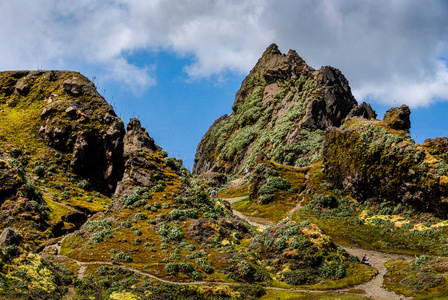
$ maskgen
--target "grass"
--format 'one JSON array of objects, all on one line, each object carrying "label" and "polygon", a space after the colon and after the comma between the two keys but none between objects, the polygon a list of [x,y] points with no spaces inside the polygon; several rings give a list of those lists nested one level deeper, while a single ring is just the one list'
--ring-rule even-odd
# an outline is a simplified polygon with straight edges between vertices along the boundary
[{"label": "grass", "polygon": [[406,296],[411,296],[415,299],[445,299],[448,292],[448,285],[447,281],[448,277],[447,273],[448,269],[448,258],[432,257],[428,257],[424,259],[419,258],[410,260],[398,260],[390,261],[385,265],[388,267],[388,271],[385,276],[384,284],[387,289]]},{"label": "grass", "polygon": [[345,293],[336,293],[326,292],[322,293],[318,292],[301,292],[280,290],[270,289],[266,289],[266,294],[258,299],[261,300],[275,299],[280,300],[312,300],[316,299],[323,300],[366,300],[371,298],[365,297],[363,296]]},{"label": "grass", "polygon": [[287,216],[287,212],[295,207],[295,203],[287,200],[282,201],[278,200],[271,204],[254,204],[249,198],[244,200],[238,201],[233,204],[233,208],[240,211],[246,215],[269,219],[271,221],[275,223],[279,222]]}]

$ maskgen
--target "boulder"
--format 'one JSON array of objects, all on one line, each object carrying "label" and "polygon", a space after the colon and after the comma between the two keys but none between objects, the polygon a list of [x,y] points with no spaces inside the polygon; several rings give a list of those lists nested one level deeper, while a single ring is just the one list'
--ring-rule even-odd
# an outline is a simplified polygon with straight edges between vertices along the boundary
[{"label": "boulder", "polygon": [[393,129],[399,130],[403,130],[408,131],[411,127],[410,116],[411,112],[408,106],[407,105],[403,105],[399,107],[394,107],[388,110],[385,114],[382,123],[386,126]]},{"label": "boulder", "polygon": [[70,79],[63,82],[63,87],[66,93],[76,96],[78,96],[82,94],[82,92],[84,84],[80,83],[77,79],[73,78],[74,79]]},{"label": "boulder", "polygon": [[129,158],[130,153],[140,150],[147,150],[153,153],[157,148],[155,144],[153,139],[149,136],[145,129],[141,125],[140,121],[136,118],[132,118],[127,126],[127,131],[124,137],[124,156]]},{"label": "boulder", "polygon": [[0,246],[7,246],[15,244],[15,245],[19,243],[19,240],[15,231],[11,228],[5,228],[0,235]]},{"label": "boulder", "polygon": [[368,120],[373,119],[375,119],[377,116],[376,112],[374,111],[370,105],[364,102],[362,104],[354,107],[349,113],[346,118],[346,120],[357,117],[360,117]]}]

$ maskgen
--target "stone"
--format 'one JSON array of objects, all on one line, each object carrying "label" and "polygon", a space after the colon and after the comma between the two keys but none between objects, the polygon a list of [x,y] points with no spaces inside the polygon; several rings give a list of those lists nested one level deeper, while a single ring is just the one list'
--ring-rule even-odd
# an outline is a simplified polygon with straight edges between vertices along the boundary
[{"label": "stone", "polygon": [[15,244],[16,246],[19,242],[19,241],[15,231],[11,228],[5,228],[0,235],[0,246],[7,246]]},{"label": "stone", "polygon": [[227,176],[224,174],[216,172],[207,172],[203,174],[202,175],[204,179],[206,179],[209,185],[214,187],[218,187],[223,185],[227,183]]},{"label": "stone", "polygon": [[368,120],[372,119],[376,119],[377,115],[370,105],[364,102],[362,104],[354,107],[349,113],[346,118],[346,120],[357,117],[360,117]]},{"label": "stone", "polygon": [[141,124],[139,120],[135,118],[132,118],[127,126],[127,131],[124,137],[124,156],[127,157],[133,152],[140,150],[146,150],[150,152],[154,152],[157,148],[155,144],[153,139],[149,136],[145,129],[141,127]]},{"label": "stone", "polygon": [[399,107],[394,107],[388,110],[385,114],[382,122],[386,126],[393,129],[399,130],[403,130],[408,131],[411,127],[410,116],[411,112],[408,106],[407,105],[403,105]]},{"label": "stone", "polygon": [[3,196],[8,195],[14,192],[16,188],[20,185],[17,174],[13,171],[7,162],[1,158],[0,159],[0,196]]},{"label": "stone", "polygon": [[71,79],[63,82],[63,87],[66,92],[72,95],[77,96],[81,95],[82,93],[83,88],[84,84],[79,83],[76,79]]},{"label": "stone", "polygon": [[20,95],[25,96],[29,93],[30,89],[30,86],[26,80],[26,78],[23,78],[16,83],[15,88]]}]

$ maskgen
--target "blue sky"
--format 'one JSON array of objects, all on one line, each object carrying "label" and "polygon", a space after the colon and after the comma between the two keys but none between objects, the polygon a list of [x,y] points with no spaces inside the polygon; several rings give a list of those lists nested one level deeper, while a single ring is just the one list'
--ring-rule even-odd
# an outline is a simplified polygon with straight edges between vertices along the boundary
[{"label": "blue sky", "polygon": [[327,64],[339,68],[348,79],[357,100],[369,102],[381,118],[388,108],[405,103],[411,107],[412,135],[417,142],[437,136],[448,136],[446,117],[448,108],[448,1],[434,0],[423,3],[417,0],[378,0],[374,1],[320,0],[244,0],[173,0],[169,1],[153,0],[39,0],[0,0],[0,40],[0,70],[23,69],[62,69],[78,71],[90,78],[94,78],[100,93],[113,104],[117,113],[127,123],[130,117],[139,117],[155,141],[172,155],[182,158],[188,168],[192,168],[196,146],[213,121],[222,115],[230,113],[235,94],[244,78],[268,45],[275,42],[283,53],[294,48],[314,69]]}]

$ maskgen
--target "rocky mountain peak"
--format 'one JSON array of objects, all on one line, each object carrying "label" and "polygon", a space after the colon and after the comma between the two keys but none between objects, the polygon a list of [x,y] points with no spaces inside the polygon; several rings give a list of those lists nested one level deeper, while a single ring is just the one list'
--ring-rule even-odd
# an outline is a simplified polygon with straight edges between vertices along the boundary
[{"label": "rocky mountain peak", "polygon": [[[322,136],[321,131],[331,126],[340,126],[351,111],[357,107],[357,102],[351,93],[348,81],[338,69],[328,66],[316,70],[309,66],[293,49],[283,55],[276,44],[272,44],[266,50],[245,79],[236,95],[231,115],[222,117],[214,123],[199,144],[195,160],[194,173],[203,173],[209,171],[214,171],[236,173],[245,166],[252,165],[261,157],[292,165],[306,165],[314,160],[309,149],[297,150],[310,131]],[[353,115],[366,116],[376,115],[370,107],[367,113],[354,112]]]},{"label": "rocky mountain peak", "polygon": [[127,126],[127,131],[124,137],[124,156],[127,157],[134,151],[141,149],[146,149],[152,152],[156,150],[157,146],[155,145],[154,141],[148,134],[145,129],[141,125],[140,121],[136,118],[132,118]]}]

